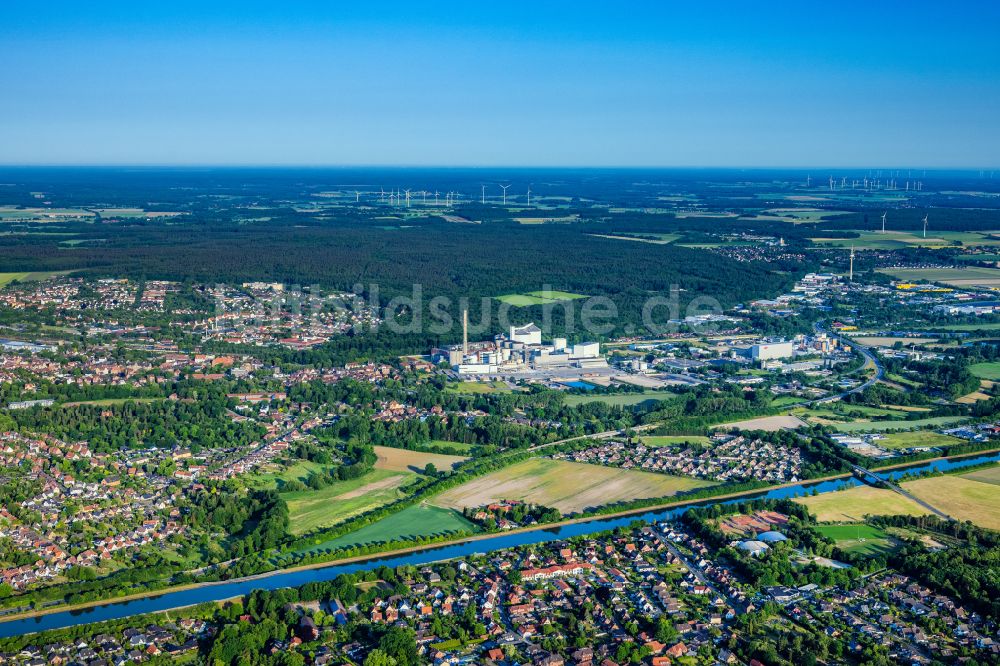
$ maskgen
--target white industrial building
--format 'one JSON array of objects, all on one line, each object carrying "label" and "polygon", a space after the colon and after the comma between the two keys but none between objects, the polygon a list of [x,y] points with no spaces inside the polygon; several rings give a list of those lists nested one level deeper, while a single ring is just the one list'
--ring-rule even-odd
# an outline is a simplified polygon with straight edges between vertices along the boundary
[{"label": "white industrial building", "polygon": [[756,344],[750,346],[749,351],[751,359],[760,361],[767,360],[788,358],[794,355],[794,346],[792,342],[774,342],[776,343]]},{"label": "white industrial building", "polygon": [[[464,331],[462,344],[432,350],[432,356],[438,361],[447,360],[448,364],[460,374],[477,375],[529,372],[533,370],[549,370],[561,368],[607,368],[607,362],[600,354],[600,344],[596,342],[583,342],[568,346],[566,338],[554,338],[551,344],[541,344],[541,329],[532,323],[522,326],[510,326],[509,336],[498,336],[493,340],[469,343]],[[463,324],[467,332],[467,322],[463,314]]]},{"label": "white industrial building", "polygon": [[541,345],[541,330],[533,322],[521,327],[511,326],[510,329],[509,340],[514,343],[522,343],[526,345]]}]

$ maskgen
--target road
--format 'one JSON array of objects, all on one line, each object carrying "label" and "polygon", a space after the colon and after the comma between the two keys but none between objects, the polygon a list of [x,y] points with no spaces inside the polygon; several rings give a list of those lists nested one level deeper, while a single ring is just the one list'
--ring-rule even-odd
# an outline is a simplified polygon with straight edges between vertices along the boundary
[{"label": "road", "polygon": [[849,395],[861,392],[873,385],[884,377],[885,371],[877,357],[868,347],[846,337],[825,330],[819,323],[814,323],[814,330],[818,333],[826,333],[830,337],[853,349],[862,355],[866,361],[865,367],[873,367],[875,371],[874,375],[858,386],[838,394],[802,403],[806,405],[818,404],[837,401]]}]

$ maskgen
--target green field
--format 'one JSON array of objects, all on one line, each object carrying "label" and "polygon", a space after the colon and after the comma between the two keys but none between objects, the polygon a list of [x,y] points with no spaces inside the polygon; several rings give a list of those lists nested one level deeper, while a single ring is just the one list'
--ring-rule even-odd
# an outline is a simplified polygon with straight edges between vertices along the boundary
[{"label": "green field", "polygon": [[20,282],[27,281],[32,281],[43,280],[53,276],[64,274],[68,274],[74,271],[36,271],[34,272],[14,272],[0,273],[0,289],[15,280]]},{"label": "green field", "polygon": [[479,381],[459,381],[459,382],[447,385],[447,389],[458,393],[477,394],[483,394],[501,392],[510,392],[512,391],[505,382],[501,381],[477,382]]},{"label": "green field", "polygon": [[957,245],[970,246],[993,246],[1000,245],[1000,240],[990,237],[989,233],[966,231],[935,231],[928,229],[927,238],[923,237],[922,230],[898,231],[888,230],[883,234],[880,230],[872,231],[853,231],[858,234],[858,238],[817,238],[809,239],[821,246],[847,248],[853,246],[857,249],[877,249],[890,250],[911,247],[920,247],[937,248]]},{"label": "green field", "polygon": [[323,489],[282,494],[289,508],[290,533],[297,535],[303,534],[318,528],[331,526],[371,509],[385,505],[402,497],[399,487],[414,478],[415,474],[376,469],[359,478],[335,483]]},{"label": "green field", "polygon": [[816,527],[817,531],[836,542],[836,546],[847,552],[866,555],[881,555],[895,550],[896,544],[887,533],[879,529],[863,523],[850,525],[820,525]]},{"label": "green field", "polygon": [[131,402],[136,403],[148,403],[161,401],[167,399],[162,397],[130,397],[128,398],[113,398],[84,401],[71,402],[63,403],[61,406],[66,408],[84,405],[108,406],[115,405],[119,405]]},{"label": "green field", "polygon": [[958,416],[949,416],[905,421],[901,420],[887,421],[859,421],[847,423],[836,423],[832,427],[841,432],[884,432],[892,430],[915,430],[926,428],[938,427],[960,423],[968,420],[968,417]]},{"label": "green field", "polygon": [[574,394],[565,396],[565,404],[569,406],[575,406],[586,403],[601,402],[611,406],[630,406],[650,401],[666,400],[677,396],[669,391],[647,391],[649,392],[605,395]]},{"label": "green field", "polygon": [[326,470],[328,466],[308,461],[301,460],[277,473],[261,473],[250,475],[247,483],[257,488],[268,489],[278,488],[283,483],[294,480],[304,482],[308,479],[309,475],[314,472]]},{"label": "green field", "polygon": [[475,448],[476,444],[470,444],[459,442],[453,442],[445,440],[439,440],[435,439],[429,441],[428,446],[435,446],[448,447],[460,450],[464,452],[468,452]]},{"label": "green field", "polygon": [[907,282],[938,282],[954,286],[991,286],[1000,285],[1000,269],[976,267],[966,268],[900,268],[880,269],[878,271]]},{"label": "green field", "polygon": [[981,379],[985,379],[993,381],[1000,381],[1000,362],[985,362],[973,364],[969,368],[970,372],[975,376]]},{"label": "green field", "polygon": [[476,525],[467,520],[457,511],[425,504],[419,504],[405,509],[357,531],[312,546],[307,551],[335,549],[416,537],[425,537],[453,533],[462,531],[475,533],[480,531]]},{"label": "green field", "polygon": [[887,449],[900,449],[918,447],[947,447],[963,443],[962,439],[931,431],[917,431],[913,432],[889,433],[874,443],[878,446]]},{"label": "green field", "polygon": [[556,290],[549,291],[534,291],[521,294],[509,294],[496,297],[497,300],[515,307],[525,307],[529,306],[542,305],[564,301],[587,298],[585,295]]},{"label": "green field", "polygon": [[640,439],[645,445],[655,447],[668,446],[687,443],[703,445],[710,445],[710,440],[707,436],[691,435],[681,435],[677,436],[644,436]]},{"label": "green field", "polygon": [[979,254],[960,255],[955,259],[964,263],[969,262],[979,262],[977,261],[995,262],[1000,261],[1000,254],[992,253],[977,253]]},{"label": "green field", "polygon": [[933,327],[934,330],[947,331],[953,331],[958,332],[983,330],[987,331],[1000,330],[1000,323],[984,323],[980,324],[963,324],[940,326]]},{"label": "green field", "polygon": [[544,299],[524,294],[510,294],[496,297],[496,299],[502,302],[515,307],[524,307],[540,305],[550,302]]}]

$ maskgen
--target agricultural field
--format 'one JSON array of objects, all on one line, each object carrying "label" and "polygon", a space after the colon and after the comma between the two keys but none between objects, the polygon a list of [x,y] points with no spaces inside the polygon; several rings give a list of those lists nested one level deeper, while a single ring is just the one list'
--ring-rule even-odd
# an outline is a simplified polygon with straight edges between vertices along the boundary
[{"label": "agricultural field", "polygon": [[155,218],[174,217],[187,214],[182,212],[153,212],[138,208],[98,208],[93,210],[105,218]]},{"label": "agricultural field", "polygon": [[795,502],[803,505],[821,522],[847,522],[852,523],[863,521],[867,515],[910,515],[915,516],[924,515],[928,513],[923,507],[893,491],[864,485],[860,485],[845,490],[831,492],[809,497],[795,498]]},{"label": "agricultural field", "polygon": [[689,435],[679,435],[677,436],[645,436],[641,437],[641,442],[647,446],[654,447],[671,446],[677,444],[689,443],[707,446],[712,442],[707,436]]},{"label": "agricultural field", "polygon": [[480,528],[466,519],[456,510],[437,507],[427,504],[419,504],[405,509],[354,532],[316,544],[305,551],[328,550],[416,537],[426,537],[461,532],[479,533]]},{"label": "agricultural field", "polygon": [[811,208],[775,208],[762,211],[756,215],[746,219],[761,221],[783,221],[795,224],[814,224],[829,219],[848,214],[848,211],[842,211]]},{"label": "agricultural field", "polygon": [[735,422],[721,424],[713,426],[714,429],[727,429],[737,428],[743,430],[759,430],[771,432],[786,429],[794,429],[809,425],[796,416],[789,414],[764,417]]},{"label": "agricultural field", "polygon": [[630,406],[652,401],[658,401],[667,400],[677,396],[674,392],[667,391],[649,391],[641,393],[630,393],[606,395],[597,395],[575,394],[565,396],[565,405],[574,406],[586,403],[601,402],[610,406]]},{"label": "agricultural field", "polygon": [[468,459],[466,457],[431,453],[381,446],[373,446],[377,459],[374,468],[384,470],[398,472],[422,472],[428,463],[432,464],[440,471],[449,471],[455,466]]},{"label": "agricultural field", "polygon": [[414,473],[403,473],[386,470],[375,469],[359,478],[346,481],[339,481],[319,490],[309,490],[282,495],[289,508],[289,529],[292,534],[300,535],[319,528],[332,526],[354,516],[374,508],[386,505],[402,497],[400,487],[415,477]]},{"label": "agricultural field", "polygon": [[0,273],[0,288],[5,286],[16,280],[19,282],[43,280],[56,275],[68,274],[73,271],[38,271],[36,272],[6,272]]},{"label": "agricultural field", "polygon": [[[970,247],[1000,245],[1000,239],[993,236],[991,232],[957,231],[938,231],[928,230],[928,237],[924,239],[922,230],[918,229],[911,231],[895,231],[888,228],[884,234],[880,230],[870,231],[854,230],[858,238],[815,238],[809,239],[814,243],[828,247],[834,247],[879,250],[892,250],[910,247],[918,247],[937,248],[960,245]],[[887,226],[892,224],[888,221]]]},{"label": "agricultural field", "polygon": [[897,543],[891,536],[881,529],[862,523],[857,524],[833,525],[821,525],[816,527],[817,531],[836,542],[837,547],[854,554],[871,555],[881,555],[892,551],[897,547]]},{"label": "agricultural field", "polygon": [[579,216],[575,214],[570,215],[541,217],[516,217],[511,219],[523,225],[534,225],[556,223],[566,224],[578,221]]},{"label": "agricultural field", "polygon": [[1000,485],[1000,465],[982,469],[962,475],[963,478],[996,485]]},{"label": "agricultural field", "polygon": [[[984,528],[1000,530],[1000,485],[997,481],[996,474],[982,474],[977,478],[971,477],[974,472],[964,476],[948,475],[921,479],[903,483],[901,487],[915,496],[956,519],[962,521],[968,520]],[[998,468],[992,468],[981,472],[995,473]]]},{"label": "agricultural field", "polygon": [[519,500],[556,508],[564,513],[572,513],[620,501],[645,498],[665,497],[689,490],[715,485],[714,483],[690,478],[541,458],[535,458],[514,465],[448,490],[434,498],[433,503],[441,507],[458,509],[478,506],[506,499]]},{"label": "agricultural field", "polygon": [[959,438],[931,431],[915,431],[909,432],[889,433],[875,443],[878,447],[889,449],[901,449],[917,447],[948,447],[965,442]]},{"label": "agricultural field", "polygon": [[885,432],[893,430],[915,430],[953,425],[968,420],[968,417],[958,416],[948,416],[946,417],[935,417],[917,420],[881,421],[858,421],[846,423],[837,423],[833,424],[836,429],[842,432]]},{"label": "agricultural field", "polygon": [[897,279],[909,282],[937,282],[957,287],[983,287],[1000,286],[1000,269],[973,267],[966,268],[904,268],[878,269],[883,273],[887,274]]},{"label": "agricultural field", "polygon": [[65,208],[41,208],[37,207],[21,208],[13,206],[0,206],[0,222],[47,222],[64,221],[70,219],[92,218],[96,217],[95,213],[83,209]]}]

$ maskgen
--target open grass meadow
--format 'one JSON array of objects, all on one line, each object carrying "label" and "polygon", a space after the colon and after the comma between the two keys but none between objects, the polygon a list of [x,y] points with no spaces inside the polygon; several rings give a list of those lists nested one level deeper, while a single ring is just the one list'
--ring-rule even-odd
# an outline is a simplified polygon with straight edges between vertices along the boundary
[{"label": "open grass meadow", "polygon": [[993,381],[1000,381],[1000,362],[984,362],[974,364],[969,367],[970,372],[978,378]]},{"label": "open grass meadow", "polygon": [[845,522],[852,523],[862,521],[869,515],[908,515],[917,516],[929,513],[918,504],[893,491],[862,485],[843,490],[831,492],[809,497],[797,498],[794,501],[804,506],[821,522]]},{"label": "open grass meadow", "polygon": [[521,294],[509,294],[496,297],[496,299],[502,302],[515,307],[526,307],[579,299],[587,298],[586,295],[563,291],[552,290],[550,291],[534,291]]},{"label": "open grass meadow", "polygon": [[319,490],[309,490],[283,494],[289,510],[289,529],[292,534],[301,535],[318,528],[329,527],[371,509],[388,504],[404,496],[398,488],[414,478],[414,474],[375,469],[357,479],[337,482]]},{"label": "open grass meadow", "polygon": [[869,421],[859,421],[831,424],[835,429],[842,432],[886,432],[896,430],[918,430],[926,428],[934,428],[954,425],[968,420],[968,417],[958,416],[947,416],[913,420]]},{"label": "open grass meadow", "polygon": [[888,433],[881,439],[876,442],[877,446],[887,449],[900,449],[920,447],[947,447],[964,443],[964,440],[932,431],[917,431],[913,432]]},{"label": "open grass meadow", "polygon": [[456,393],[479,394],[485,394],[503,392],[509,393],[513,391],[504,381],[495,380],[493,381],[461,381],[448,385],[447,389]]},{"label": "open grass meadow", "polygon": [[255,488],[264,489],[280,489],[283,484],[292,481],[299,481],[304,483],[313,472],[324,471],[330,467],[325,465],[308,461],[301,460],[290,466],[274,471],[269,471],[265,468],[259,472],[247,476],[247,484]]},{"label": "open grass meadow", "polygon": [[962,475],[963,478],[985,483],[993,484],[1000,486],[1000,464],[992,467],[981,469]]},{"label": "open grass meadow", "polygon": [[710,440],[707,436],[693,435],[677,435],[675,436],[645,436],[641,437],[641,441],[647,446],[656,447],[671,446],[688,443],[706,446],[710,444]]},{"label": "open grass meadow", "polygon": [[[988,475],[977,478],[971,477],[974,472],[964,476],[948,475],[921,479],[903,483],[901,487],[915,496],[956,519],[962,521],[968,520],[981,527],[1000,531],[1000,484],[995,482],[979,480]],[[994,472],[995,468],[979,471]],[[993,478],[992,474],[987,478]]]},{"label": "open grass meadow", "polygon": [[426,537],[465,532],[475,533],[481,531],[475,524],[467,520],[457,510],[435,506],[428,504],[417,504],[351,533],[307,547],[304,552],[345,548],[362,545],[380,543],[417,537]]},{"label": "open grass meadow", "polygon": [[678,394],[668,391],[647,391],[642,393],[628,393],[605,395],[569,394],[565,396],[565,404],[569,406],[575,406],[586,403],[601,402],[610,406],[631,406],[651,401],[659,401],[672,399]]},{"label": "open grass meadow", "polygon": [[57,275],[68,274],[74,271],[35,271],[31,272],[0,272],[0,289],[14,281],[22,282],[27,281],[34,281],[47,279]]},{"label": "open grass meadow", "polygon": [[446,491],[433,499],[434,504],[447,508],[477,507],[504,499],[519,500],[556,508],[564,513],[572,513],[624,500],[670,496],[685,491],[717,484],[692,478],[541,458],[534,458],[511,466]]}]

